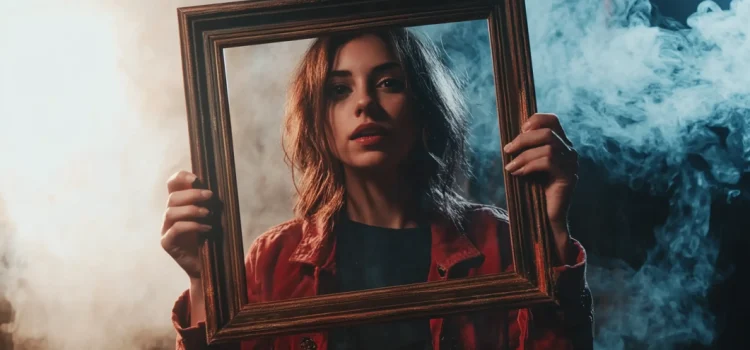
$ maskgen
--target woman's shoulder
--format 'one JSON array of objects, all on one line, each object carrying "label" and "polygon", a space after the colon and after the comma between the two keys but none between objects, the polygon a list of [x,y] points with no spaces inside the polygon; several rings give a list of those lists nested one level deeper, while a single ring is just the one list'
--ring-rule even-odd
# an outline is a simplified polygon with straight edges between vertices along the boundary
[{"label": "woman's shoulder", "polygon": [[295,218],[274,226],[270,228],[256,238],[251,245],[250,252],[257,251],[272,251],[280,249],[284,247],[296,247],[297,244],[301,239],[303,228],[304,220],[297,218]]}]

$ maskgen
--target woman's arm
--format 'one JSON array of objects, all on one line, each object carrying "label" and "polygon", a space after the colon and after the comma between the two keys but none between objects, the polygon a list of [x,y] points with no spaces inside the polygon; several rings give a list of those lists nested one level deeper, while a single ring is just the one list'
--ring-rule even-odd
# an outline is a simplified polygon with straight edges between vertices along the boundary
[{"label": "woman's arm", "polygon": [[586,265],[586,252],[579,242],[572,240],[571,250],[569,253],[576,258],[572,263],[554,268],[556,279],[556,296],[560,304],[550,307],[533,308],[524,315],[515,320],[520,328],[525,327],[520,321],[523,317],[527,317],[526,330],[520,329],[520,336],[518,349],[593,349],[593,328],[594,316],[592,296],[585,277]]},{"label": "woman's arm", "polygon": [[190,296],[190,327],[195,327],[201,322],[205,322],[206,317],[205,306],[205,302],[202,283],[202,279],[191,279],[190,282],[189,294]]},{"label": "woman's arm", "polygon": [[[240,344],[236,343],[224,344],[209,346],[207,343],[205,323],[205,307],[203,310],[203,320],[191,321],[191,314],[193,306],[191,295],[192,286],[191,289],[185,291],[178,299],[173,309],[172,317],[172,321],[177,333],[175,348],[177,350],[202,350],[206,349],[219,350],[240,350]],[[252,347],[248,348],[243,344],[242,349],[252,349]]]},{"label": "woman's arm", "polygon": [[[179,297],[173,309],[172,321],[177,333],[175,350],[202,350],[206,349],[217,350],[236,350],[269,349],[268,339],[260,339],[244,340],[240,343],[223,344],[211,346],[207,345],[205,322],[206,317],[204,297],[201,280],[191,279],[190,288]],[[250,278],[255,270],[255,262],[260,251],[254,243],[245,259],[245,266],[247,274],[246,282],[249,300],[253,300],[260,289],[254,278]]]},{"label": "woman's arm", "polygon": [[547,213],[556,248],[556,253],[560,266],[555,268],[556,278],[556,292],[560,305],[549,310],[534,309],[526,315],[529,320],[521,322],[524,314],[519,315],[519,327],[523,328],[523,324],[538,326],[525,332],[521,329],[521,350],[527,343],[533,348],[588,349],[593,348],[593,311],[591,294],[585,279],[586,256],[583,247],[569,236],[567,216],[573,190],[577,182],[578,157],[563,129],[557,116],[553,114],[538,113],[533,115],[523,124],[521,133],[504,147],[505,152],[514,156],[512,161],[506,165],[506,169],[512,176],[525,176],[536,173],[542,173],[546,175],[542,184],[544,189]]}]

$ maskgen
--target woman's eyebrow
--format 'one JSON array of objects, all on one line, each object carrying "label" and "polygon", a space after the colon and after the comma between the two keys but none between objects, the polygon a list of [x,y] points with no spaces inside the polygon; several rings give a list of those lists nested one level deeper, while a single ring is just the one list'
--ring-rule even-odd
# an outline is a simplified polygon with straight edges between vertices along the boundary
[{"label": "woman's eyebrow", "polygon": [[[371,72],[372,74],[376,74],[384,72],[394,68],[400,68],[400,64],[394,61],[390,61],[379,65],[373,68]],[[349,77],[352,75],[350,71],[344,70],[334,70],[329,73],[329,77]]]}]

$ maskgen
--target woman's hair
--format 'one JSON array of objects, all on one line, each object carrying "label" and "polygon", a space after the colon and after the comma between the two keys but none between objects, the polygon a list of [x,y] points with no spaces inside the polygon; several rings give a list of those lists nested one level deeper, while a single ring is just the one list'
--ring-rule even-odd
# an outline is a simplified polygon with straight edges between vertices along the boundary
[{"label": "woman's hair", "polygon": [[319,38],[313,43],[304,56],[291,83],[285,114],[284,147],[287,163],[291,166],[298,197],[294,209],[297,216],[322,220],[328,228],[332,228],[336,215],[345,205],[345,193],[342,165],[334,156],[328,139],[326,86],[328,75],[338,50],[349,41],[365,34],[375,35],[382,39],[398,60],[405,72],[409,89],[414,120],[419,129],[418,140],[409,158],[409,171],[421,211],[429,217],[439,217],[447,219],[459,226],[467,203],[456,191],[456,173],[468,170],[465,154],[467,129],[465,102],[459,91],[455,78],[440,58],[437,48],[432,42],[419,38],[407,29],[390,29],[376,32],[349,34],[339,34]]}]

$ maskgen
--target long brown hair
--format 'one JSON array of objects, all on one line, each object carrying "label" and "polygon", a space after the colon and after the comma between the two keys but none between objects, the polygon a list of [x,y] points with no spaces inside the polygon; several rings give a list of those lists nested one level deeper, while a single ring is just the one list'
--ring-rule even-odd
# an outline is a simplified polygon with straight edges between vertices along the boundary
[{"label": "long brown hair", "polygon": [[[431,218],[442,217],[460,226],[467,203],[455,190],[455,175],[460,171],[468,171],[465,154],[467,129],[465,101],[459,92],[457,81],[441,59],[437,49],[431,41],[419,38],[411,31],[399,28],[366,33],[375,35],[382,39],[395,55],[407,75],[407,84],[410,88],[415,121],[422,131],[419,136],[420,141],[410,156],[410,174],[414,181],[415,189],[422,212]],[[298,217],[322,220],[328,229],[332,229],[336,215],[345,205],[345,192],[342,166],[334,156],[327,138],[327,113],[326,84],[329,72],[338,49],[351,40],[364,34],[340,34],[318,38],[307,51],[298,67],[290,87],[285,114],[284,147],[287,163],[291,166],[297,192],[297,197],[294,209]]]}]

